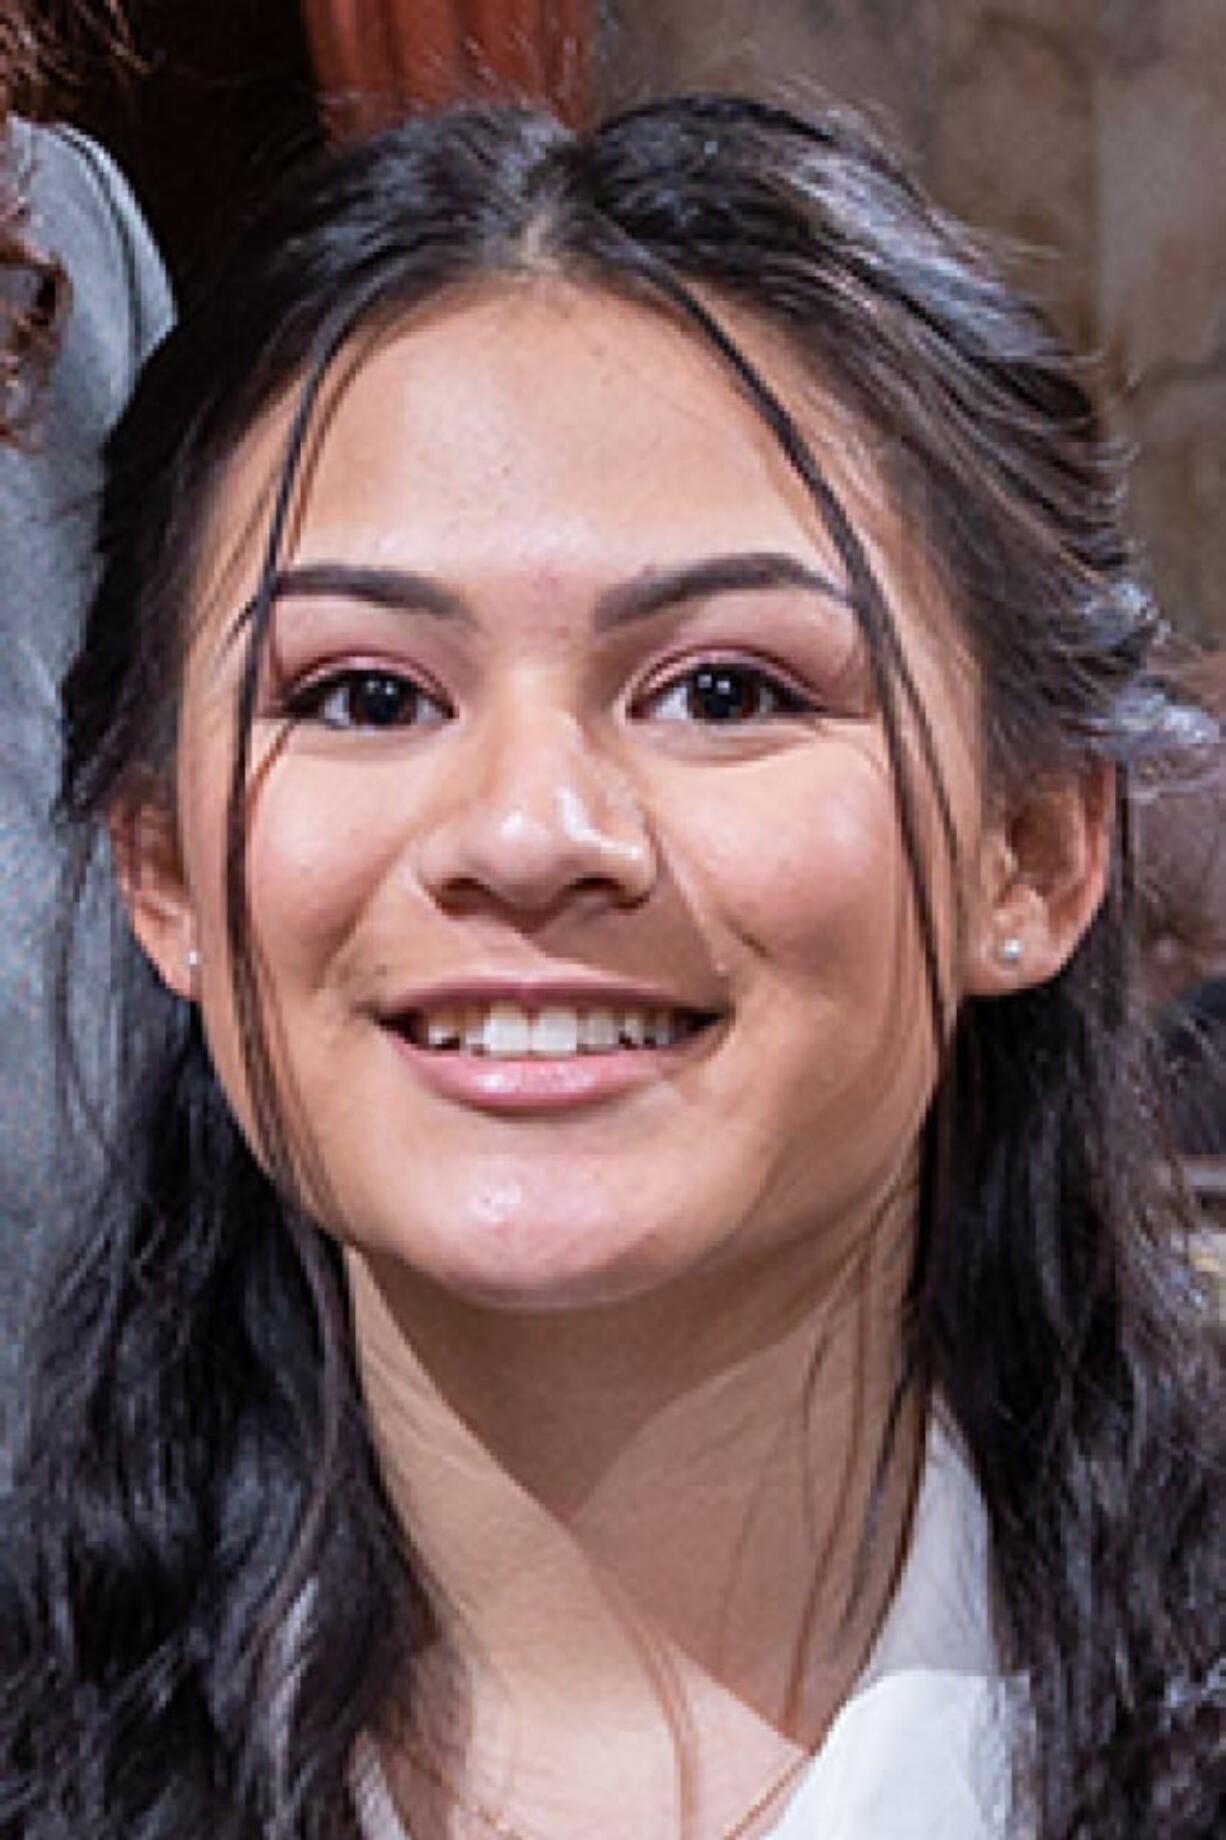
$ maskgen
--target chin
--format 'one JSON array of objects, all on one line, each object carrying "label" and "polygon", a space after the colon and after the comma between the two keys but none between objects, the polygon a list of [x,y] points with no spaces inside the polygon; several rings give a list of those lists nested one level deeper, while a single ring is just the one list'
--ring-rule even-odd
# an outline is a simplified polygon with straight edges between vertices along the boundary
[{"label": "chin", "polygon": [[438,1272],[438,1282],[453,1294],[483,1308],[540,1313],[614,1306],[634,1300],[667,1284],[675,1274],[661,1262],[658,1243],[652,1241],[630,1246],[597,1243],[543,1245],[538,1242],[531,1247],[505,1246],[499,1258],[463,1259]]},{"label": "chin", "polygon": [[539,1208],[527,1216],[517,1208],[459,1211],[450,1214],[444,1226],[435,1221],[428,1231],[346,1235],[354,1251],[400,1267],[405,1279],[473,1307],[510,1312],[552,1312],[617,1305],[659,1289],[678,1276],[679,1257],[666,1257],[660,1231],[643,1232],[641,1225],[592,1216],[590,1206],[559,1215],[556,1199],[548,1212]]}]

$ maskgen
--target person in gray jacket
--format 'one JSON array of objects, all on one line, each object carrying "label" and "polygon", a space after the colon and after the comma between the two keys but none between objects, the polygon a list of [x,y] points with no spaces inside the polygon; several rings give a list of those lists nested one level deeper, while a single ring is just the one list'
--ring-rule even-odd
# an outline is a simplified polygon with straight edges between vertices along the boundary
[{"label": "person in gray jacket", "polygon": [[58,682],[76,641],[82,609],[93,579],[93,548],[102,445],[126,401],[141,361],[170,323],[171,299],[165,272],[127,184],[106,152],[83,134],[67,126],[40,126],[12,115],[0,130],[0,168],[5,234],[0,271],[4,359],[0,400],[0,848],[0,1451],[6,1442],[22,1309],[33,1261],[35,1226],[44,1239],[71,1200],[82,1147],[65,1133],[57,1101],[51,1018],[52,920],[60,864],[51,814],[60,763]]}]

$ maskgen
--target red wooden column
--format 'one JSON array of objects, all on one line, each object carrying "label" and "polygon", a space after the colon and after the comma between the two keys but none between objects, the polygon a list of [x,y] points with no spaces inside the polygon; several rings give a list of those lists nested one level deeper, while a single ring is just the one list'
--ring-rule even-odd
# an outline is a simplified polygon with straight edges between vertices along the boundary
[{"label": "red wooden column", "polygon": [[569,122],[581,121],[590,103],[594,0],[302,0],[302,9],[327,117],[337,133],[358,132],[395,118],[409,109],[433,108],[450,101],[494,96],[549,103]]}]

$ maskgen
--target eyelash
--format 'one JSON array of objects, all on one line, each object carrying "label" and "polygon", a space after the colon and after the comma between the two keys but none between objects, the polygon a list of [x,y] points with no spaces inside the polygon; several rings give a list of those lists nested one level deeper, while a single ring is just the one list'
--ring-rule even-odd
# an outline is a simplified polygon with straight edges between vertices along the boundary
[{"label": "eyelash", "polygon": [[[779,674],[759,665],[733,659],[703,658],[636,698],[631,706],[631,715],[708,727],[732,727],[810,712],[814,703]],[[405,673],[371,666],[337,670],[292,689],[283,700],[282,713],[293,720],[317,721],[332,729],[384,730],[424,726],[423,710],[429,706],[431,727],[452,713],[447,704]],[[360,695],[385,697],[385,708],[377,715],[368,707],[364,718],[354,710],[353,699]],[[684,712],[666,714],[667,702],[680,696],[685,698]],[[720,715],[712,706],[720,696],[734,704]],[[697,698],[708,698],[705,714],[696,712]],[[347,713],[334,706],[342,702]]]},{"label": "eyelash", "polygon": [[[332,729],[383,730],[427,725],[420,719],[423,706],[432,706],[433,718],[429,725],[446,718],[451,712],[445,702],[407,674],[375,666],[357,666],[337,670],[292,688],[283,698],[281,713],[293,720],[317,721]],[[337,712],[329,714],[329,705],[338,699],[351,699],[359,693],[385,693],[390,688],[396,700],[389,720],[368,719],[362,720],[351,713],[347,719]],[[411,712],[406,719],[404,711],[407,707]]]},{"label": "eyelash", "polygon": [[[662,717],[674,721],[691,721],[698,725],[712,727],[736,726],[813,712],[814,701],[779,673],[761,665],[742,660],[715,657],[699,659],[635,700],[634,714],[647,709],[661,719],[663,706],[671,697],[686,696],[686,714]],[[705,719],[694,713],[694,699],[698,696],[718,696],[738,687],[743,692],[747,690],[757,698],[757,708],[717,716],[708,709]],[[767,709],[760,706],[764,699],[770,703]]]}]

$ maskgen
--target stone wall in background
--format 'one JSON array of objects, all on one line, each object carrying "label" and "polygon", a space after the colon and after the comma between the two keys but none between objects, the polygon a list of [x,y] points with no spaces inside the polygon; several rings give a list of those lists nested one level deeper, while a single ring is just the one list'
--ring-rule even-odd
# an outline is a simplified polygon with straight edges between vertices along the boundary
[{"label": "stone wall in background", "polygon": [[1117,423],[1136,448],[1132,521],[1150,556],[1159,593],[1176,625],[1191,635],[1226,644],[1226,0],[611,0],[607,7],[609,88],[618,101],[667,88],[735,85],[786,94],[813,86],[883,116],[939,198],[957,213],[1008,238],[1016,267],[1080,349],[1098,353]]},{"label": "stone wall in background", "polygon": [[1128,429],[1140,446],[1135,493],[1136,521],[1151,549],[1160,586],[1175,617],[1226,644],[1226,3],[1222,0],[1115,0],[1105,8],[1096,91],[1098,261],[1096,309],[1114,383],[1121,393]]}]

